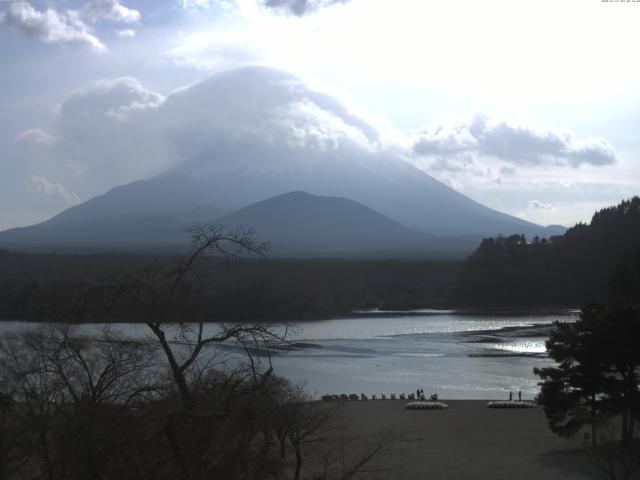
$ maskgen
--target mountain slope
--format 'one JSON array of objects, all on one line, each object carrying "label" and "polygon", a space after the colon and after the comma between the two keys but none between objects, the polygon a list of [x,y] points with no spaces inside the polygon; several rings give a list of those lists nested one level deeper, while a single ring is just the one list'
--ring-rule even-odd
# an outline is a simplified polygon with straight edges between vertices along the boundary
[{"label": "mountain slope", "polygon": [[[71,208],[51,219],[49,223],[63,223],[118,216],[124,211],[133,214],[161,214],[193,208],[203,204],[218,205],[228,210],[235,210],[265,199],[291,191],[302,190],[318,195],[348,198],[365,205],[410,228],[426,233],[441,235],[471,235],[484,236],[517,233],[546,236],[563,232],[559,228],[548,229],[488,208],[449,188],[401,159],[361,153],[349,159],[339,158],[329,152],[306,152],[303,165],[294,161],[286,168],[279,168],[271,171],[253,170],[249,167],[217,168],[215,158],[196,157],[160,176],[115,188],[103,195]],[[237,147],[230,155],[234,156],[236,165],[248,165],[255,152],[248,148]],[[260,153],[275,156],[278,149],[263,147]]]},{"label": "mountain slope", "polygon": [[[25,229],[0,236],[39,242],[38,235],[53,226],[87,221],[96,229],[106,220],[128,216],[164,216],[195,209],[202,205],[211,205],[231,211],[289,192],[302,190],[316,195],[349,199],[364,205],[410,229],[427,234],[446,236],[488,236],[519,233],[544,236],[561,233],[485,207],[438,181],[406,160],[407,150],[393,141],[394,135],[386,126],[379,128],[354,112],[336,98],[315,90],[292,74],[264,67],[247,67],[223,71],[186,88],[176,90],[158,105],[138,111],[137,122],[150,126],[175,154],[173,166],[160,175],[120,186],[61,213],[33,230]],[[69,235],[65,243],[70,244],[78,240]],[[64,244],[65,238],[62,232],[56,242]],[[112,238],[102,228],[103,240]],[[120,229],[116,221],[109,229]],[[134,232],[124,229],[122,237]],[[151,229],[146,237],[157,235]]]},{"label": "mountain slope", "polygon": [[421,247],[427,236],[412,231],[392,220],[362,205],[347,199],[332,197],[321,197],[298,191],[277,196],[249,206],[229,215],[220,218],[216,221],[230,229],[251,228],[259,240],[270,242],[275,252],[305,252],[310,253],[347,251],[358,252],[377,250],[396,250]]},{"label": "mountain slope", "polygon": [[223,210],[204,207],[191,211],[160,215],[130,215],[89,220],[77,220],[65,222],[47,222],[35,226],[0,232],[0,245],[18,250],[93,251],[115,251],[150,252],[183,250],[188,246],[189,238],[186,230],[195,222],[213,222],[223,225],[229,230],[253,230],[257,241],[270,243],[270,254],[277,256],[346,256],[350,257],[401,256],[459,257],[469,254],[480,240],[476,237],[440,237],[414,231],[367,207],[349,199],[317,196],[298,191],[281,195],[256,203],[230,214],[222,215]]},{"label": "mountain slope", "polygon": [[387,138],[390,133],[358,115],[338,99],[315,89],[290,73],[264,67],[244,67],[220,72],[202,81],[171,93],[160,106],[149,110],[149,122],[170,142],[181,161],[159,176],[120,187],[61,213],[53,222],[64,222],[122,215],[125,211],[131,214],[161,214],[209,205],[235,210],[265,199],[288,192],[300,190],[318,195],[348,198],[367,206],[410,228],[427,233],[450,235],[489,235],[517,233],[547,235],[547,230],[534,224],[485,207],[448,187],[406,161],[402,156],[408,153]]},{"label": "mountain slope", "polygon": [[152,251],[158,249],[184,248],[189,240],[187,229],[195,222],[212,222],[229,211],[212,207],[201,207],[192,210],[159,214],[130,213],[123,215],[85,219],[72,219],[66,222],[50,221],[28,227],[11,229],[0,233],[0,245],[15,250],[29,250],[38,249],[62,251],[98,251],[115,250]]}]

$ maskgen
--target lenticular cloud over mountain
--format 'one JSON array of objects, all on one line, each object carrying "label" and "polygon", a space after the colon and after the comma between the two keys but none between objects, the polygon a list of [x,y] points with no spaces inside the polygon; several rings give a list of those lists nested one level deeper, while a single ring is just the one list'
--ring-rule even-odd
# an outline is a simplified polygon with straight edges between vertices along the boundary
[{"label": "lenticular cloud over mountain", "polygon": [[[299,153],[311,151],[373,151],[379,148],[382,136],[376,128],[351,111],[337,99],[313,89],[293,75],[277,70],[264,67],[246,67],[220,73],[192,86],[173,92],[162,105],[158,113],[183,158],[188,158],[201,154],[215,153],[221,143],[247,142],[268,147],[277,146],[290,150],[300,163],[305,160]],[[215,163],[220,164],[232,159],[219,157]],[[257,164],[266,163],[265,159],[252,159]],[[287,161],[282,157],[277,161]]]},{"label": "lenticular cloud over mountain", "polygon": [[[291,155],[302,163],[305,151],[372,151],[380,148],[381,134],[376,128],[353,113],[335,98],[312,89],[291,74],[264,67],[247,67],[222,72],[196,84],[175,91],[166,98],[145,88],[133,78],[121,78],[97,82],[91,88],[77,92],[61,104],[54,129],[48,132],[36,129],[25,132],[18,138],[18,160],[28,168],[28,173],[44,176],[87,198],[114,186],[154,175],[193,157],[206,157],[210,160],[199,167],[214,170],[250,162],[253,168],[271,168],[268,162],[283,164]],[[292,153],[286,156],[240,159],[233,154],[234,146],[251,145],[255,148],[279,147]]]},{"label": "lenticular cloud over mountain", "polygon": [[[272,197],[294,191],[352,199],[411,229],[434,234],[465,234],[482,235],[504,233],[545,234],[539,226],[484,207],[434,179],[407,161],[411,151],[393,140],[393,130],[366,119],[333,96],[320,92],[289,73],[265,67],[245,67],[221,72],[193,85],[174,91],[165,98],[146,89],[131,78],[100,83],[88,90],[77,93],[62,105],[55,131],[22,136],[24,160],[35,172],[70,192],[87,198],[116,185],[120,185],[104,194],[64,211],[49,222],[55,224],[111,218],[127,214],[141,215],[183,211],[207,206],[232,211]],[[90,191],[88,179],[98,177],[103,183],[94,184],[95,192]],[[47,142],[32,143],[39,138],[47,138]]]}]

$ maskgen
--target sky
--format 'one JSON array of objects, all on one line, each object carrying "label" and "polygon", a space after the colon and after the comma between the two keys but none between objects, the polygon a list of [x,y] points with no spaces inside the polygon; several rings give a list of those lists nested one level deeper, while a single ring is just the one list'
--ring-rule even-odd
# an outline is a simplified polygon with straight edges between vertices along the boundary
[{"label": "sky", "polygon": [[[427,173],[486,206],[544,225],[588,221],[595,210],[640,193],[640,65],[636,54],[640,39],[640,3],[593,0],[536,1],[318,0],[186,0],[0,1],[0,229],[33,224],[121,184],[159,174],[182,160],[186,152],[171,139],[182,114],[174,112],[169,129],[166,113],[186,89],[193,89],[217,73],[244,65],[260,65],[285,70],[333,98],[381,135],[375,138]],[[295,119],[322,114],[300,104]],[[258,110],[239,105],[230,113],[238,118]]]}]

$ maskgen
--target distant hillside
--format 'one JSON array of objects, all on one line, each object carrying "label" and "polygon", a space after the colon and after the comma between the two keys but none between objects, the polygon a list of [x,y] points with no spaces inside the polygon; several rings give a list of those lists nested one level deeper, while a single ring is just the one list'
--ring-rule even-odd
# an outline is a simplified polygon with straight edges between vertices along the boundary
[{"label": "distant hillside", "polygon": [[456,305],[491,306],[532,305],[577,305],[605,294],[609,278],[616,265],[626,256],[630,255],[640,247],[640,197],[635,197],[612,207],[603,209],[594,214],[590,224],[578,224],[568,230],[564,235],[552,237],[548,241],[535,238],[527,240],[524,236],[518,235],[485,239],[465,264],[456,283],[453,300]]},{"label": "distant hillside", "polygon": [[231,230],[243,227],[253,229],[258,239],[272,243],[272,252],[306,252],[385,249],[419,245],[422,236],[406,228],[394,221],[362,205],[348,199],[331,197],[322,197],[299,191],[281,195],[256,203],[217,220]]},{"label": "distant hillside", "polygon": [[169,249],[186,249],[190,240],[186,230],[195,222],[212,222],[229,211],[211,207],[204,206],[199,208],[162,214],[131,214],[82,220],[73,218],[62,220],[56,217],[52,220],[28,227],[11,229],[0,233],[0,245],[4,248],[20,251],[51,251],[75,253],[83,253],[97,251],[116,251],[151,252]]},{"label": "distant hillside", "polygon": [[317,196],[302,192],[291,192],[256,203],[229,214],[221,209],[205,207],[187,211],[162,214],[133,214],[111,217],[82,219],[73,215],[60,215],[49,221],[33,226],[0,232],[0,246],[23,251],[89,252],[120,251],[155,253],[184,251],[189,245],[188,227],[196,222],[204,223],[215,222],[232,231],[241,228],[253,230],[258,241],[270,243],[270,256],[295,256],[407,257],[414,256],[447,257],[463,257],[472,252],[482,238],[476,236],[440,237],[413,231],[385,216],[357,202],[343,198]]},{"label": "distant hillside", "polygon": [[441,254],[445,251],[463,256],[471,251],[476,240],[447,240],[413,231],[377,212],[352,200],[343,198],[318,196],[298,191],[277,196],[255,204],[218,219],[217,222],[232,230],[239,228],[249,228],[254,230],[256,237],[271,244],[270,254],[275,255],[327,255],[356,254],[367,256],[374,254],[400,256],[415,254]]}]

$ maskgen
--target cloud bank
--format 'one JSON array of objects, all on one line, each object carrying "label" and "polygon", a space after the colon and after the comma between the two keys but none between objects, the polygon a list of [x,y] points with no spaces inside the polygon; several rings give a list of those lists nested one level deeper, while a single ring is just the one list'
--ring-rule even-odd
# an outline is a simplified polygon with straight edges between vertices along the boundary
[{"label": "cloud bank", "polygon": [[163,103],[164,97],[141,86],[135,79],[125,77],[97,82],[88,89],[76,92],[60,105],[54,126],[48,131],[37,129],[27,130],[18,136],[15,147],[17,164],[25,176],[33,175],[46,178],[52,183],[68,186],[84,199],[92,196],[116,185],[152,175],[169,166],[173,158],[171,148],[162,137],[162,133],[153,123],[154,117],[150,110],[155,110]]},{"label": "cloud bank", "polygon": [[100,20],[107,20],[115,22],[132,23],[136,22],[140,20],[140,14],[137,10],[128,8],[123,5],[117,0],[96,0],[83,6],[80,10],[80,14],[84,20],[91,23],[95,23]]},{"label": "cloud bank", "polygon": [[553,209],[553,205],[549,203],[544,203],[537,200],[532,200],[530,203],[531,207],[537,210],[551,210]]},{"label": "cloud bank", "polygon": [[464,160],[461,167],[460,158],[470,155],[478,155],[494,157],[508,164],[532,167],[550,165],[565,165],[576,167],[585,164],[600,166],[616,163],[616,152],[612,145],[602,138],[587,138],[579,139],[567,132],[548,128],[540,129],[513,124],[506,121],[493,121],[483,115],[476,115],[471,121],[458,123],[451,125],[440,125],[419,131],[413,146],[414,153],[423,156],[431,156],[439,159],[439,165],[445,168],[455,169],[464,167]]},{"label": "cloud bank", "polygon": [[337,4],[344,4],[349,2],[351,0],[265,0],[264,5],[269,8],[288,14],[298,16],[302,16],[316,11],[322,8]]},{"label": "cloud bank", "polygon": [[[244,163],[242,167],[262,171],[304,167],[315,152],[370,152],[384,148],[389,142],[386,133],[335,98],[311,87],[293,75],[265,67],[246,67],[222,72],[188,87],[177,90],[166,97],[145,88],[136,80],[128,77],[99,81],[87,89],[75,92],[60,105],[54,127],[49,130],[33,129],[23,132],[16,140],[17,160],[25,176],[45,177],[53,184],[65,185],[85,199],[119,185],[158,174],[188,159],[203,158],[202,168],[207,170],[241,168],[240,157]],[[32,191],[44,192],[43,182],[33,183]],[[270,156],[259,154],[276,148],[282,154]],[[248,150],[252,148],[256,155],[242,157]]]},{"label": "cloud bank", "polygon": [[48,44],[76,44],[88,46],[99,52],[107,51],[105,45],[94,35],[90,31],[89,27],[76,15],[65,12],[59,12],[50,8],[41,12],[36,10],[28,3],[11,5],[8,12],[0,14],[0,23],[12,26],[27,35],[35,37]]},{"label": "cloud bank", "polygon": [[49,8],[43,11],[36,10],[28,3],[12,3],[7,12],[0,13],[0,24],[10,25],[25,34],[37,38],[47,44],[73,44],[87,46],[97,52],[106,52],[107,48],[104,44],[94,33],[91,25],[103,20],[121,23],[128,23],[137,22],[140,18],[140,13],[136,10],[125,7],[117,0],[96,0],[86,4],[79,10],[68,9],[61,11]]},{"label": "cloud bank", "polygon": [[[484,182],[494,191],[497,183],[520,181],[520,167],[536,168],[547,166],[570,168],[583,164],[606,165],[616,160],[613,148],[603,139],[581,139],[553,129],[539,130],[476,117],[470,122],[420,131],[414,143],[353,107],[286,72],[266,67],[244,67],[222,71],[190,86],[176,90],[165,96],[146,88],[135,79],[127,77],[101,81],[73,94],[60,105],[53,128],[25,130],[16,141],[17,163],[32,192],[55,194],[70,204],[76,195],[84,200],[117,186],[178,168],[182,174],[208,178],[221,173],[259,178],[263,175],[286,178],[312,171],[322,162],[324,171],[342,172],[348,162],[352,171],[363,168],[382,178],[396,162],[412,161],[428,173],[458,189]],[[538,201],[530,210],[543,213],[550,204]],[[487,164],[479,160],[485,157],[499,159]],[[367,190],[368,185],[355,185],[353,189]],[[335,185],[341,178],[331,178]]]},{"label": "cloud bank", "polygon": [[29,192],[41,193],[54,198],[60,199],[64,202],[66,206],[72,206],[80,203],[80,198],[75,194],[68,191],[63,185],[51,182],[43,176],[31,175],[25,183],[25,189]]}]

